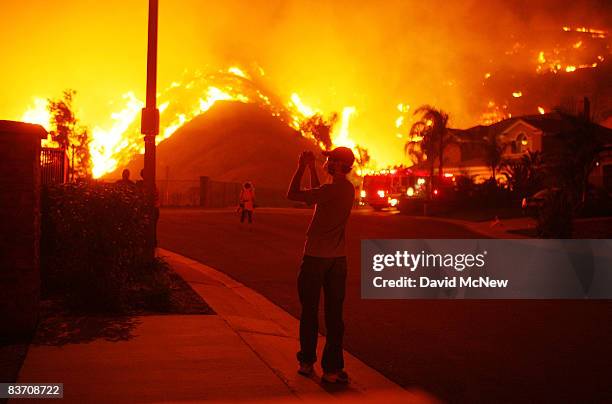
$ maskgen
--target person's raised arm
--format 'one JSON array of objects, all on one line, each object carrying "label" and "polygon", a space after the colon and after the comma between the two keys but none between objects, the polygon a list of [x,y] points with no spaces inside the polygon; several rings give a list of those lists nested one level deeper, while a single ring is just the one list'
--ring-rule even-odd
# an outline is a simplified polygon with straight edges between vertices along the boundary
[{"label": "person's raised arm", "polygon": [[309,161],[310,180],[310,184],[311,188],[316,188],[320,187],[320,183],[316,169],[314,154],[313,156],[312,152]]},{"label": "person's raised arm", "polygon": [[306,202],[306,197],[305,192],[301,190],[301,183],[302,179],[306,166],[307,162],[306,157],[304,152],[299,155],[298,167],[292,178],[287,194],[287,199],[295,201],[301,201]]}]

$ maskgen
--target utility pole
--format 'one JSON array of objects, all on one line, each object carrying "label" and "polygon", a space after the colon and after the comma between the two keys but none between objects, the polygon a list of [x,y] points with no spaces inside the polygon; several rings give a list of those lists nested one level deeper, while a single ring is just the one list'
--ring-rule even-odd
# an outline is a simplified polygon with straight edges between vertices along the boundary
[{"label": "utility pole", "polygon": [[142,109],[141,128],[141,132],[144,136],[145,147],[144,166],[143,178],[152,220],[147,243],[151,261],[154,257],[156,234],[156,208],[154,204],[156,189],[155,180],[156,150],[155,139],[159,131],[159,111],[156,106],[157,55],[158,17],[158,0],[149,0],[148,31],[147,69],[146,96],[146,106]]}]

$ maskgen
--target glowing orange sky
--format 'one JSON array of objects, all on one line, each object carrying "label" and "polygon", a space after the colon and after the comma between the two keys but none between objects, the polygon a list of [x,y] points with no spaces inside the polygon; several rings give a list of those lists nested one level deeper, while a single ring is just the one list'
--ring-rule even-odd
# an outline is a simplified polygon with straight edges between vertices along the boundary
[{"label": "glowing orange sky", "polygon": [[[351,137],[368,147],[375,158],[401,161],[404,139],[396,139],[394,127],[399,102],[436,104],[451,113],[451,125],[464,126],[476,123],[463,101],[464,88],[452,80],[468,70],[466,62],[487,61],[487,47],[508,38],[509,26],[522,30],[535,25],[559,27],[561,23],[579,23],[586,17],[600,16],[603,20],[594,22],[605,25],[610,16],[591,7],[605,2],[572,2],[572,7],[554,11],[563,14],[550,17],[550,6],[557,2],[546,1],[534,6],[533,15],[523,14],[526,2],[514,1],[512,11],[506,2],[456,1],[312,1],[248,0],[236,1],[160,0],[159,57],[159,87],[163,88],[181,77],[184,70],[227,68],[232,65],[252,67],[255,63],[265,69],[271,89],[284,98],[297,91],[304,102],[326,111],[341,111],[344,106],[355,106],[357,110],[350,127]],[[105,125],[124,93],[132,90],[140,100],[144,98],[145,76],[147,0],[142,0],[32,0],[0,2],[0,12],[4,18],[0,28],[2,63],[0,67],[0,119],[19,119],[34,97],[58,97],[64,88],[77,89],[76,107],[82,122],[90,126]]]}]

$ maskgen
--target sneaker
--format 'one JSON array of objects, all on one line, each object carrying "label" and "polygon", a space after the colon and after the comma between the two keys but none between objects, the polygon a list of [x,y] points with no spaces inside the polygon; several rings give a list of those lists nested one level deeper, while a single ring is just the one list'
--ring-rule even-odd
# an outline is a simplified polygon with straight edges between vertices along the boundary
[{"label": "sneaker", "polygon": [[298,369],[298,373],[303,376],[309,377],[313,375],[314,371],[314,369],[313,364],[306,363],[301,361]]},{"label": "sneaker", "polygon": [[349,377],[348,375],[345,371],[341,370],[337,372],[325,372],[322,377],[323,381],[328,383],[345,384],[349,383]]}]

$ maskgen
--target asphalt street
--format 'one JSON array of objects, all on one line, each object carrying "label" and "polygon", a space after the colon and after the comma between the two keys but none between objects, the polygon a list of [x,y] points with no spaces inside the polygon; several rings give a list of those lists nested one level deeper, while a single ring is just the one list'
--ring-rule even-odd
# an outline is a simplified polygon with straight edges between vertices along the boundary
[{"label": "asphalt street", "polygon": [[[612,401],[611,367],[612,301],[444,300],[364,300],[360,298],[359,248],[361,239],[376,238],[478,238],[482,237],[457,225],[431,219],[414,218],[393,213],[359,210],[352,215],[347,229],[349,269],[345,307],[345,348],[401,386],[422,389],[446,401],[454,402],[573,401]],[[163,209],[160,217],[158,235],[162,247],[197,260],[227,274],[264,295],[293,315],[299,317],[299,303],[296,290],[296,278],[301,258],[304,236],[312,211],[308,209],[258,209],[252,230],[239,223],[237,213],[231,210]]]}]

